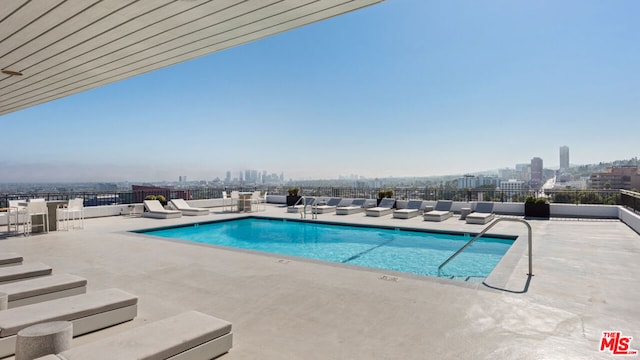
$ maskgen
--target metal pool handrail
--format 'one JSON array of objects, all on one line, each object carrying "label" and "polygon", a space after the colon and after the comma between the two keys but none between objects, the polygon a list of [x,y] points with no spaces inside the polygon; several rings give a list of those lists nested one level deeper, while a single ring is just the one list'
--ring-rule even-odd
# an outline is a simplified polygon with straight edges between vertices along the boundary
[{"label": "metal pool handrail", "polygon": [[483,236],[487,231],[493,227],[498,223],[502,221],[520,222],[526,225],[528,229],[528,259],[529,273],[526,275],[533,276],[532,267],[532,229],[530,225],[527,221],[521,219],[511,218],[498,218],[490,224],[483,230],[477,235],[469,241],[451,256],[441,264],[438,268],[438,276],[440,276],[442,268],[474,242],[479,238]]}]

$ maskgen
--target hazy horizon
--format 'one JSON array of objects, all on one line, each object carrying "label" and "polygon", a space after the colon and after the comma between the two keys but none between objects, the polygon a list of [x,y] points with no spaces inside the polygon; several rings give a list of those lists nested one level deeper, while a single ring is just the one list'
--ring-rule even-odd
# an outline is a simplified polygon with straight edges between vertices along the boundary
[{"label": "hazy horizon", "polygon": [[540,156],[548,169],[559,166],[559,146],[569,146],[571,163],[588,164],[640,156],[637,135],[640,131],[640,53],[637,23],[640,1],[601,2],[596,0],[523,2],[485,1],[427,2],[420,0],[390,0],[380,4],[217,53],[16,112],[0,116],[3,149],[0,153],[0,182],[115,181],[163,181],[185,176],[189,179],[211,179],[248,169],[286,174],[285,179],[335,178],[352,173],[367,177],[423,177],[470,173],[515,166]]},{"label": "hazy horizon", "polygon": [[[210,175],[197,176],[193,171],[164,175],[162,171],[151,167],[136,168],[136,166],[124,166],[101,164],[95,164],[80,166],[73,173],[73,177],[69,177],[69,168],[73,165],[59,163],[59,164],[44,163],[36,164],[13,164],[5,162],[0,162],[0,168],[5,170],[0,176],[0,183],[80,183],[84,182],[91,183],[118,182],[176,182],[180,176],[186,176],[188,181],[210,181],[216,178],[224,180],[227,170],[222,170]],[[496,172],[503,169],[516,169],[514,165],[490,169],[483,169],[476,171],[465,171],[454,173],[423,175],[425,174],[411,174],[371,175],[352,173],[338,174],[334,175],[320,174],[316,177],[306,176],[301,177],[290,175],[286,172],[266,169],[241,169],[232,172],[232,178],[237,177],[246,170],[257,170],[261,173],[265,170],[270,174],[284,172],[285,181],[294,180],[333,180],[352,175],[362,176],[368,179],[383,178],[415,178],[458,176],[467,174]],[[603,160],[580,164],[571,163],[572,167],[584,165],[591,165],[632,159]],[[119,174],[126,173],[130,177],[126,177],[103,175],[107,173]],[[543,168],[557,170],[559,165],[549,166],[545,163]],[[32,180],[23,180],[28,178]]]}]

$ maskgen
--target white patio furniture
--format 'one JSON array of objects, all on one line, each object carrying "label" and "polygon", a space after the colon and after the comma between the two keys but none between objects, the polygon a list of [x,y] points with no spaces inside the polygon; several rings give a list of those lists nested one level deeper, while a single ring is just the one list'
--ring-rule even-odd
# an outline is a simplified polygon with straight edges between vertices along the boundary
[{"label": "white patio furniture", "polygon": [[57,228],[69,230],[69,223],[72,222],[72,228],[76,229],[76,220],[79,224],[78,227],[82,229],[84,228],[84,208],[83,204],[84,202],[83,198],[77,198],[73,199],[70,199],[65,207],[57,209],[57,220],[60,225],[63,225]]},{"label": "white patio furniture", "polygon": [[[26,208],[27,210],[27,216],[25,230],[25,234],[29,234],[33,233],[34,227],[42,227],[44,232],[49,232],[49,219],[48,208],[45,199],[31,199],[27,204]],[[40,222],[39,220],[37,224],[33,222],[34,217],[40,217]]]}]

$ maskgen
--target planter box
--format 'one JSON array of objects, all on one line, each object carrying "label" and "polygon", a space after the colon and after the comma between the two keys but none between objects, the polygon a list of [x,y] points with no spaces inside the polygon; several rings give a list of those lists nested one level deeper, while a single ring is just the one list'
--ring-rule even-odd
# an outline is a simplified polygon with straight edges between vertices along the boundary
[{"label": "planter box", "polygon": [[525,203],[525,218],[544,218],[548,219],[550,216],[550,204],[527,203]]},{"label": "planter box", "polygon": [[287,195],[286,198],[286,205],[289,206],[294,206],[301,198],[301,196],[291,196]]}]

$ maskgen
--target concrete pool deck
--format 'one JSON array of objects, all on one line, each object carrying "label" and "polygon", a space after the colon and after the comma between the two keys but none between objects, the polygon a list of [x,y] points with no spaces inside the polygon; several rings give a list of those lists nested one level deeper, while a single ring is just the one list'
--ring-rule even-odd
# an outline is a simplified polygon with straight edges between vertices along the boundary
[{"label": "concrete pool deck", "polygon": [[[201,311],[232,322],[234,335],[233,349],[221,359],[526,359],[613,358],[611,352],[599,352],[602,331],[621,331],[623,336],[632,336],[631,349],[640,349],[640,309],[637,305],[640,297],[640,236],[619,220],[533,220],[533,276],[528,283],[525,225],[507,222],[497,225],[492,233],[520,236],[518,242],[487,281],[488,286],[451,280],[407,275],[369,269],[171,241],[127,232],[131,230],[222,219],[244,215],[215,212],[211,215],[164,220],[121,216],[85,220],[85,230],[0,239],[0,252],[19,252],[27,262],[41,261],[53,267],[55,273],[70,273],[88,278],[88,292],[115,286],[140,297],[138,317],[133,321],[73,339],[74,346],[191,309]],[[343,216],[320,214],[318,220],[479,233],[485,226],[466,224],[455,216],[441,223],[426,222],[420,217],[404,220],[390,217],[372,218],[361,214]],[[288,214],[283,206],[267,205],[267,210],[250,215],[299,218],[299,214]]]}]

